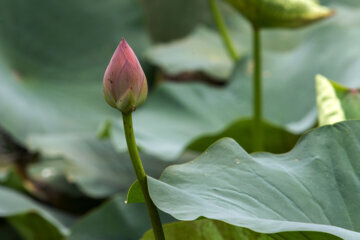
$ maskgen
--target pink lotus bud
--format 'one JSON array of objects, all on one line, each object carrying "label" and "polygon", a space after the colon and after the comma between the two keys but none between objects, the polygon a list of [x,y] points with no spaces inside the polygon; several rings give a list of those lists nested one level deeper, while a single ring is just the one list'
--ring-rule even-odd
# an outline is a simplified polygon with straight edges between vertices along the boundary
[{"label": "pink lotus bud", "polygon": [[144,102],[147,96],[148,89],[146,77],[138,60],[134,52],[124,39],[122,39],[114,53],[105,72],[103,80],[103,91],[105,99],[109,105],[119,110],[124,113],[128,113],[133,111]]}]

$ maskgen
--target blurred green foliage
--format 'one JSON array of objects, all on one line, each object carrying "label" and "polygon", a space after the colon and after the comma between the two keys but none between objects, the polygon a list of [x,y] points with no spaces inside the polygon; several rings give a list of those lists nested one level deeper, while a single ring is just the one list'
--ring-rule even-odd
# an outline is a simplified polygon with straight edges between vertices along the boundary
[{"label": "blurred green foliage", "polygon": [[[138,239],[149,226],[142,206],[136,205],[129,207],[122,202],[128,189],[135,178],[128,156],[119,113],[107,106],[102,95],[102,77],[109,60],[120,39],[124,36],[138,56],[151,84],[149,99],[134,115],[135,132],[147,173],[156,179],[167,165],[191,160],[218,139],[224,137],[232,137],[250,152],[251,134],[248,127],[251,123],[251,83],[252,67],[249,23],[225,2],[220,2],[221,10],[242,58],[236,63],[231,62],[214,27],[206,0],[155,0],[151,1],[115,0],[96,1],[92,0],[65,1],[27,0],[1,0],[0,5],[0,124],[12,139],[0,137],[0,183],[0,214],[4,222],[0,222],[0,237],[5,240],[18,239],[20,234],[23,239],[61,239],[69,235],[74,222],[78,221],[69,239],[89,239],[90,235],[105,239]],[[360,69],[360,44],[360,5],[357,0],[335,1],[319,1],[337,11],[334,17],[305,29],[263,31],[264,59],[264,96],[266,128],[266,151],[281,153],[291,150],[300,134],[316,125],[316,96],[314,76],[320,73],[343,84],[356,87]],[[106,134],[97,137],[98,129],[106,125]],[[123,197],[114,197],[107,203],[98,205],[116,193]],[[22,193],[13,191],[9,187],[17,188]],[[81,218],[95,206],[99,207]],[[108,225],[100,225],[107,220]]]}]

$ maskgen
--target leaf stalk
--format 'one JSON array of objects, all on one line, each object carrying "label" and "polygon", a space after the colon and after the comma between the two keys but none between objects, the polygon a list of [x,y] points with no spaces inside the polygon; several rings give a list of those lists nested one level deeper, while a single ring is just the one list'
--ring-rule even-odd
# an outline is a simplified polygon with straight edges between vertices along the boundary
[{"label": "leaf stalk", "polygon": [[217,0],[209,0],[209,3],[211,11],[218,29],[222,37],[223,41],[223,42],[230,56],[234,61],[238,60],[238,54],[227,29],[225,23],[223,19],[217,3]]},{"label": "leaf stalk", "polygon": [[253,151],[262,151],[264,146],[263,145],[264,133],[263,129],[262,110],[262,67],[261,44],[261,33],[259,27],[253,26],[253,53],[254,63],[253,86],[253,99],[254,97],[253,106],[253,115],[254,119],[253,124]]}]

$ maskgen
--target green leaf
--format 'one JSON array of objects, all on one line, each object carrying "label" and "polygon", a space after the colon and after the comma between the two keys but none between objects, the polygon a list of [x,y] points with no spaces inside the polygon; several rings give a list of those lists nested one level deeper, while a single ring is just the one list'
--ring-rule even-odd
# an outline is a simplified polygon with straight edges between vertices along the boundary
[{"label": "green leaf", "polygon": [[[215,142],[219,139],[225,137],[229,137],[234,139],[245,149],[252,149],[252,119],[241,119],[231,124],[224,130],[215,134],[211,135],[210,134],[199,138],[194,141],[188,145],[188,149],[197,151],[201,152],[207,149],[211,144]],[[272,125],[266,122],[263,123],[263,128],[266,136],[272,136],[264,139],[264,150],[269,151],[275,153],[280,153],[288,151],[292,149],[299,137],[299,135],[293,134],[281,128],[281,127]]]},{"label": "green leaf", "polygon": [[61,234],[57,228],[38,214],[33,212],[28,212],[30,213],[26,213],[14,216],[9,217],[8,220],[18,231],[20,235],[22,235],[24,239],[29,240],[46,240],[50,239],[55,240],[61,240],[65,237]]},{"label": "green leaf", "polygon": [[302,137],[294,149],[287,153],[279,155],[267,153],[258,153],[250,155],[231,139],[227,138],[219,141],[213,145],[198,158],[188,163],[169,167],[165,170],[159,180],[149,177],[148,181],[150,194],[156,206],[163,211],[172,215],[177,219],[187,221],[196,219],[202,216],[211,219],[219,220],[237,226],[247,228],[259,233],[275,233],[305,231],[312,231],[328,233],[347,240],[355,240],[360,238],[360,207],[358,203],[360,199],[359,189],[360,185],[359,177],[360,173],[360,121],[350,121],[322,127],[309,132]]},{"label": "green leaf", "polygon": [[[73,226],[71,233],[67,240],[119,240],[117,239],[126,240],[138,240],[151,226],[146,208],[144,204],[125,204],[124,197],[116,196],[84,217]],[[166,214],[161,214],[163,223],[168,222],[173,219]],[[98,224],[100,220],[102,224]]]},{"label": "green leaf", "polygon": [[100,139],[106,139],[110,137],[111,133],[111,131],[112,123],[110,119],[105,120],[103,123],[102,122],[98,129],[97,133],[97,137]]},{"label": "green leaf", "polygon": [[39,204],[25,196],[18,193],[8,188],[0,186],[0,217],[7,218],[10,222],[25,239],[61,239],[70,232],[66,224],[73,222],[68,216],[56,211],[50,209]]},{"label": "green leaf", "polygon": [[7,187],[11,188],[20,192],[24,192],[25,190],[23,183],[23,179],[20,177],[18,172],[17,172],[15,167],[13,166],[8,165],[7,167],[1,168],[0,174],[1,172],[0,180],[0,184]]},{"label": "green leaf", "polygon": [[333,81],[331,81],[324,77],[320,75],[316,76],[317,99],[317,103],[319,119],[319,125],[334,124],[334,123],[346,120],[356,120],[360,119],[360,100],[359,96],[358,89],[353,89],[344,87]]},{"label": "green leaf", "polygon": [[[133,204],[127,206],[124,202],[124,198],[118,196],[97,208],[75,224],[71,231],[71,233],[67,240],[96,240],[100,239],[105,240],[125,239],[123,240],[138,239],[141,237],[142,233],[151,227],[150,223],[146,215],[147,214],[145,205]],[[101,220],[101,224],[99,224],[99,220]]]},{"label": "green leaf", "polygon": [[[257,233],[245,228],[236,227],[225,223],[224,222],[206,219],[201,219],[201,220],[171,223],[163,226],[166,239],[179,240],[187,239],[198,240],[206,239],[209,240],[273,240],[281,239],[292,240],[307,240],[311,239],[322,240],[339,240],[341,239],[330,234],[315,232],[288,232],[272,234],[265,234]],[[152,230],[150,230],[143,236],[142,240],[153,240],[154,236]]]},{"label": "green leaf", "polygon": [[324,18],[328,17],[334,13],[326,7],[320,6],[315,0],[288,0],[284,1],[280,0],[256,1],[252,0],[246,0],[242,1],[236,0],[226,0],[232,5],[248,19],[253,26],[260,28],[270,28],[279,27],[292,28],[301,27],[312,23]]},{"label": "green leaf", "polygon": [[126,202],[127,204],[134,203],[144,203],[145,201],[144,196],[141,190],[141,187],[137,179],[131,186],[129,189],[127,196]]}]

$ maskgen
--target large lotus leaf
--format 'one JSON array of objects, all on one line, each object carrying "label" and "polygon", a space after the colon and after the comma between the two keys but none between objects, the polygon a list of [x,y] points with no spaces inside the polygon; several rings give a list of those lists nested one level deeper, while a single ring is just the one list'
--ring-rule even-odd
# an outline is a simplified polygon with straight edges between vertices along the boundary
[{"label": "large lotus leaf", "polygon": [[[307,240],[311,239],[322,240],[340,240],[340,238],[326,233],[314,232],[290,232],[267,234],[257,233],[248,229],[234,226],[220,221],[205,219],[201,219],[202,220],[176,222],[164,225],[163,227],[166,239],[177,240],[183,240],[187,239],[196,240],[200,240],[204,239],[211,240],[278,240],[282,239],[291,240]],[[154,236],[152,230],[150,230],[143,236],[142,240],[153,240]]]},{"label": "large lotus leaf", "polygon": [[72,221],[68,216],[43,206],[39,204],[27,197],[8,188],[0,186],[0,218],[7,218],[10,223],[14,226],[25,239],[50,239],[59,240],[69,233],[67,223],[71,223]]},{"label": "large lotus leaf", "polygon": [[[118,239],[125,240],[138,240],[144,233],[146,231],[151,228],[150,220],[146,209],[145,204],[125,204],[124,196],[117,196],[100,206],[90,213],[86,215],[74,225],[68,238],[68,240],[118,240]],[[163,224],[164,223],[174,220],[169,215],[160,213]]]},{"label": "large lotus leaf", "polygon": [[319,125],[333,124],[340,121],[360,119],[360,102],[358,89],[351,88],[347,88],[327,79],[320,75],[316,77],[317,101],[318,115],[319,121]]},{"label": "large lotus leaf", "polygon": [[166,169],[159,180],[149,177],[148,181],[150,194],[156,206],[162,210],[180,220],[193,220],[202,216],[211,219],[219,220],[233,225],[247,228],[260,233],[273,233],[293,231],[309,231],[324,232],[349,240],[355,240],[360,239],[360,207],[358,203],[360,199],[360,183],[359,179],[360,171],[360,121],[349,121],[331,125],[327,125],[316,129],[304,135],[293,150],[285,154],[258,153],[250,155],[245,151],[234,141],[228,138],[220,140],[194,161],[179,165],[175,165]]}]

